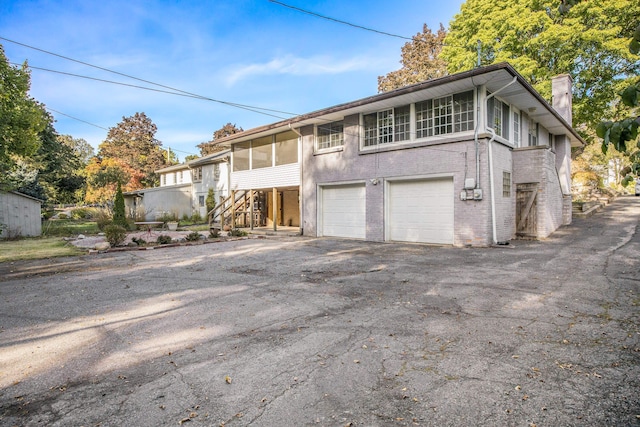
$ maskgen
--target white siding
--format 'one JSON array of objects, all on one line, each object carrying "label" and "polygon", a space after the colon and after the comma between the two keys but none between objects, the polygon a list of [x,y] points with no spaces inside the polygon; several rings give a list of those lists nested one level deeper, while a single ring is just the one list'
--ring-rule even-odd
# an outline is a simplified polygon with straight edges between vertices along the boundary
[{"label": "white siding", "polygon": [[280,166],[245,171],[231,172],[231,184],[230,188],[234,190],[243,190],[267,188],[296,186],[300,185],[300,163],[294,163]]}]

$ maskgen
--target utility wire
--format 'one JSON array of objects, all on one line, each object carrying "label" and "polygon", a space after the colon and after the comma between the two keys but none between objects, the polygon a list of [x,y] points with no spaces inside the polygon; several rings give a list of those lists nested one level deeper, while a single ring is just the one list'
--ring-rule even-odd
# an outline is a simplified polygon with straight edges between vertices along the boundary
[{"label": "utility wire", "polygon": [[[200,95],[143,79],[131,75],[108,69],[52,52],[9,39],[0,36],[0,40],[4,40],[24,47],[38,51],[67,60],[104,71],[160,87],[171,90],[171,91],[191,96],[192,97],[210,101],[238,108],[281,119],[286,119],[286,117],[279,116],[271,113],[277,113],[291,116],[295,116],[298,114],[287,112],[258,107],[221,100],[216,99]],[[269,111],[270,113],[266,113],[265,111]]]},{"label": "utility wire", "polygon": [[[386,32],[363,26],[324,15],[304,9],[294,6],[275,0],[267,0],[273,3],[284,7],[327,20],[345,25],[364,30],[396,38],[398,38],[415,42],[423,42],[419,38],[413,37],[408,37],[392,33]],[[464,49],[469,49],[469,46],[459,46],[442,43],[436,43],[442,46],[453,47]]]},{"label": "utility wire", "polygon": [[92,123],[78,118],[61,112],[49,107],[46,106],[44,107],[48,110],[67,117],[78,121],[104,130],[108,131],[110,130],[106,128]]},{"label": "utility wire", "polygon": [[355,24],[345,21],[323,15],[307,10],[300,8],[275,0],[268,0],[271,2],[287,8],[288,8],[304,13],[324,19],[350,26],[372,32],[392,37],[408,40],[413,40],[413,38],[377,30],[367,27]]}]

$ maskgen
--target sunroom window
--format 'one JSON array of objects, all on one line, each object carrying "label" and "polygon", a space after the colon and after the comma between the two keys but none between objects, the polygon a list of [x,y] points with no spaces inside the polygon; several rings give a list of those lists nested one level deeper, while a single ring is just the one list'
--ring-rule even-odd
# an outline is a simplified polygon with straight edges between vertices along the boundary
[{"label": "sunroom window", "polygon": [[317,125],[316,130],[316,149],[319,150],[337,147],[344,145],[344,121],[336,121],[334,122]]},{"label": "sunroom window", "polygon": [[458,132],[468,131],[474,129],[474,100],[473,91],[466,92],[416,103],[415,106],[416,128],[416,137],[421,138]]},{"label": "sunroom window", "polygon": [[365,147],[394,142],[404,141],[410,139],[410,105],[393,108],[369,114],[363,115],[364,135],[364,145]]}]

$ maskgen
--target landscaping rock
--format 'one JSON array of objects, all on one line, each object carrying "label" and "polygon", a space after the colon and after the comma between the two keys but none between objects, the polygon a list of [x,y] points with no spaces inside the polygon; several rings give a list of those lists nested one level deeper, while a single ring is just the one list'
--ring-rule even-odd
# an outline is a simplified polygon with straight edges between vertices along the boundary
[{"label": "landscaping rock", "polygon": [[102,251],[107,250],[110,248],[110,244],[107,242],[98,242],[94,247],[95,250]]}]

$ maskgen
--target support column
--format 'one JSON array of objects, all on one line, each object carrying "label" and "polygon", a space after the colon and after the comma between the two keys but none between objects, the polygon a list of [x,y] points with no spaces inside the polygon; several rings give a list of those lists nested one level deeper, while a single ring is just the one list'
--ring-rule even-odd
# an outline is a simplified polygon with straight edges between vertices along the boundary
[{"label": "support column", "polygon": [[278,212],[278,195],[277,188],[273,188],[273,195],[272,199],[273,209],[273,230],[277,232]]},{"label": "support column", "polygon": [[249,190],[249,195],[250,195],[249,199],[250,207],[250,229],[253,230],[254,228],[254,195],[253,190]]},{"label": "support column", "polygon": [[231,209],[231,228],[234,229],[236,228],[235,223],[236,214],[235,209],[235,190],[231,190],[231,204],[232,202]]}]

